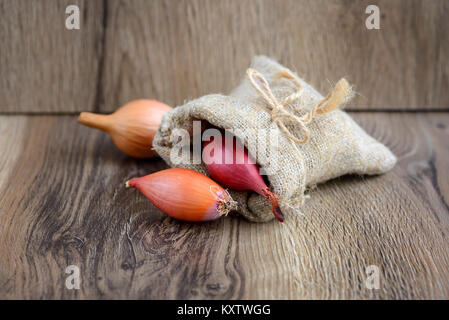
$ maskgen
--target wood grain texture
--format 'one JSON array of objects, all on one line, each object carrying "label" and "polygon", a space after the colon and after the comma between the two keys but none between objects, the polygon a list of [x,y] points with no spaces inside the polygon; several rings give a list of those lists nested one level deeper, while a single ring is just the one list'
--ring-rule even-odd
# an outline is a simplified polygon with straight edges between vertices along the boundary
[{"label": "wood grain texture", "polygon": [[[0,113],[13,113],[72,112],[82,110],[93,110],[96,103],[103,45],[103,0],[42,0],[38,1],[18,0],[0,0]],[[65,23],[67,16],[65,12],[67,5],[77,5],[80,9],[80,30],[66,30]]]},{"label": "wood grain texture", "polygon": [[[445,61],[449,53],[449,18],[449,2],[444,0],[396,0],[362,0],[354,1],[342,0],[218,1],[133,0],[129,1],[109,0],[107,4],[105,55],[100,103],[102,111],[109,112],[126,102],[140,97],[155,98],[172,105],[181,105],[183,101],[210,93],[227,92],[235,86],[244,73],[254,55],[261,54],[272,56],[296,71],[325,95],[341,77],[347,77],[359,93],[349,107],[356,109],[449,109],[449,66]],[[365,26],[365,8],[372,3],[378,5],[381,13],[380,30],[368,30]]]},{"label": "wood grain texture", "polygon": [[[396,299],[449,298],[449,185],[446,177],[449,167],[449,114],[354,113],[354,117],[373,135],[392,148],[400,160],[392,172],[376,177],[343,177],[318,186],[313,192],[304,209],[305,217],[289,216],[284,224],[277,223],[255,224],[230,216],[211,223],[193,224],[178,222],[161,214],[135,190],[124,189],[123,182],[131,177],[143,175],[166,167],[161,160],[140,161],[129,158],[117,151],[106,134],[78,125],[74,116],[0,116],[2,177],[0,186],[0,298],[61,298],[65,299],[108,298],[173,299],[177,298],[234,299],[341,298]],[[76,264],[81,270],[81,290],[68,290],[65,286],[65,267]],[[381,270],[380,290],[368,290],[365,286],[365,267],[376,264]]]},{"label": "wood grain texture", "polygon": [[[442,0],[375,0],[299,0],[214,1],[138,0],[125,1],[115,0],[46,0],[38,1],[16,0],[0,0],[0,113],[62,113],[97,110],[109,112],[130,100],[142,97],[155,98],[176,106],[188,99],[215,92],[228,92],[244,73],[252,57],[257,54],[268,55],[291,67],[325,94],[339,78],[345,76],[353,83],[359,94],[350,106],[355,109],[449,109],[449,66],[444,60],[449,54],[448,29],[449,2]],[[81,30],[71,31],[65,29],[65,7],[70,4],[78,4],[81,10]],[[367,30],[365,26],[365,8],[370,4],[379,5],[381,12],[381,30]]]}]

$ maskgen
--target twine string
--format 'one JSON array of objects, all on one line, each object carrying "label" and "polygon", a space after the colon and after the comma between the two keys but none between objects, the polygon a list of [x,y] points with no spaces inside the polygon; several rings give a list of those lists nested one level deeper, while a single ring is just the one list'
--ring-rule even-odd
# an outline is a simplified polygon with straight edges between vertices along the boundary
[{"label": "twine string", "polygon": [[[295,150],[301,159],[304,173],[300,178],[300,184],[301,190],[305,190],[306,184],[305,163],[302,155],[296,144],[305,144],[310,138],[310,131],[308,126],[317,115],[328,113],[340,107],[351,98],[352,94],[351,88],[347,81],[343,78],[339,80],[333,90],[310,110],[300,117],[290,112],[286,108],[287,105],[300,98],[303,90],[303,88],[297,77],[288,69],[283,69],[276,74],[275,78],[285,78],[292,81],[296,88],[295,92],[280,101],[275,97],[268,82],[263,75],[254,69],[250,68],[247,71],[248,78],[252,86],[256,89],[266,102],[271,111],[271,115],[272,121],[276,123],[280,130],[287,136]],[[284,124],[288,121],[295,124],[301,129],[302,137],[295,136]],[[302,193],[299,199],[301,207],[308,197]],[[286,205],[291,207],[287,201]]]},{"label": "twine string", "polygon": [[[340,107],[350,95],[351,89],[348,83],[344,78],[339,81],[331,92],[323,99],[319,102],[309,111],[300,117],[297,116],[286,109],[287,105],[300,98],[303,90],[303,87],[295,75],[289,69],[283,69],[276,74],[276,78],[285,78],[291,80],[296,87],[296,91],[280,101],[275,97],[267,81],[263,75],[254,69],[250,68],[247,71],[248,78],[251,84],[259,93],[263,98],[271,110],[271,117],[273,122],[275,122],[280,129],[293,143],[304,144],[310,139],[310,131],[307,126],[314,118],[318,114],[324,114],[332,111]],[[291,133],[285,124],[288,121],[295,124],[302,130],[302,137],[298,137]]]}]

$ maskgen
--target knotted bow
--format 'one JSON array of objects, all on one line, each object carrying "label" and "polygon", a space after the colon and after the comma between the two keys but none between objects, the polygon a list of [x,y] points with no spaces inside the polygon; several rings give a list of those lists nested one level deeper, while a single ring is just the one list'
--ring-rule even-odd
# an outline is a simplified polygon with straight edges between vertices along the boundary
[{"label": "knotted bow", "polygon": [[[322,100],[303,116],[299,117],[285,109],[285,106],[301,97],[303,88],[301,84],[294,74],[289,69],[283,69],[276,74],[276,78],[285,78],[291,80],[297,88],[295,92],[280,101],[275,97],[267,81],[261,73],[251,68],[247,70],[248,78],[252,86],[257,90],[267,103],[271,110],[271,118],[293,143],[305,144],[310,139],[310,132],[307,126],[317,114],[323,114],[337,109],[351,94],[351,88],[348,83],[344,78],[340,80],[332,91]],[[303,133],[303,137],[299,138],[291,133],[285,125],[283,121],[289,121],[298,125],[301,129]]]},{"label": "knotted bow", "polygon": [[[305,161],[302,154],[295,144],[304,144],[310,139],[310,131],[307,126],[314,118],[318,114],[324,114],[338,108],[345,102],[350,99],[352,91],[350,86],[344,78],[339,81],[331,92],[323,99],[319,102],[309,111],[300,117],[286,110],[285,106],[294,101],[300,98],[303,89],[301,84],[297,77],[288,69],[283,69],[276,74],[275,78],[285,78],[291,80],[298,90],[280,101],[275,97],[267,81],[262,74],[251,68],[247,70],[248,78],[251,84],[260,94],[264,99],[271,110],[271,118],[286,135],[291,142],[299,157],[302,161],[303,173],[299,178],[300,190],[305,190],[306,186],[306,168]],[[289,121],[298,125],[301,129],[303,134],[302,138],[297,137],[290,132],[284,122]],[[307,196],[302,193],[299,197],[300,206],[302,206]],[[288,201],[283,201],[284,205],[294,209],[294,206],[290,205]]]}]

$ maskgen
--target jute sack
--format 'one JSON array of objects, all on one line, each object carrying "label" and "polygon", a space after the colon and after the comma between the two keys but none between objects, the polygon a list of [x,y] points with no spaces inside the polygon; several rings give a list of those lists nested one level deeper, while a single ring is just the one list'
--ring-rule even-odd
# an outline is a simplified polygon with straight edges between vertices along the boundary
[{"label": "jute sack", "polygon": [[[174,130],[183,129],[191,135],[194,131],[194,121],[198,120],[222,129],[231,130],[248,149],[259,165],[266,171],[270,189],[279,196],[280,207],[287,219],[290,214],[301,213],[301,207],[304,202],[307,188],[330,179],[346,174],[367,174],[371,175],[384,173],[395,166],[396,159],[389,149],[371,137],[344,111],[339,110],[352,96],[351,88],[345,79],[340,80],[331,93],[324,97],[313,88],[288,69],[269,58],[262,56],[254,57],[251,67],[237,88],[229,95],[211,94],[189,102],[172,110],[165,115],[153,141],[153,146],[157,153],[171,166],[190,168],[208,175],[204,164],[185,160],[181,163],[173,161],[174,148],[178,142],[173,136]],[[263,222],[273,219],[270,203],[266,202],[264,198],[252,192],[237,192],[229,190],[231,195],[238,203],[238,213],[252,221]],[[267,141],[267,136],[274,140]]]}]

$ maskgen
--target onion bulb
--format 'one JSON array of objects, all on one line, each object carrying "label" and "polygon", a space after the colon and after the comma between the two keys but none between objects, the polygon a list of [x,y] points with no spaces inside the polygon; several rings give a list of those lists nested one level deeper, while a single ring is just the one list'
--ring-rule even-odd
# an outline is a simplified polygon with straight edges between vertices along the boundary
[{"label": "onion bulb", "polygon": [[180,220],[194,222],[215,220],[228,213],[232,210],[236,210],[236,204],[226,190],[212,180],[208,177],[194,170],[179,168],[173,168],[164,170],[145,176],[138,178],[134,178],[126,182],[126,187],[133,187],[137,189],[159,209],[170,217]]},{"label": "onion bulb", "polygon": [[132,101],[126,104],[113,113],[108,115],[89,113],[91,112],[82,112],[77,120],[84,125],[104,131],[110,135],[114,143],[121,151],[130,156],[137,158],[148,158],[156,156],[156,152],[151,149],[154,136],[161,122],[163,114],[172,109],[170,106],[155,100],[150,100],[143,99]]},{"label": "onion bulb", "polygon": [[204,142],[202,156],[204,162],[211,177],[216,181],[224,186],[237,191],[253,191],[261,195],[272,204],[272,211],[275,217],[278,221],[283,222],[285,218],[278,205],[278,196],[270,191],[260,173],[259,167],[250,157],[246,148],[236,139],[234,143],[234,136],[227,134],[223,134],[222,140],[211,137],[210,141]]}]

